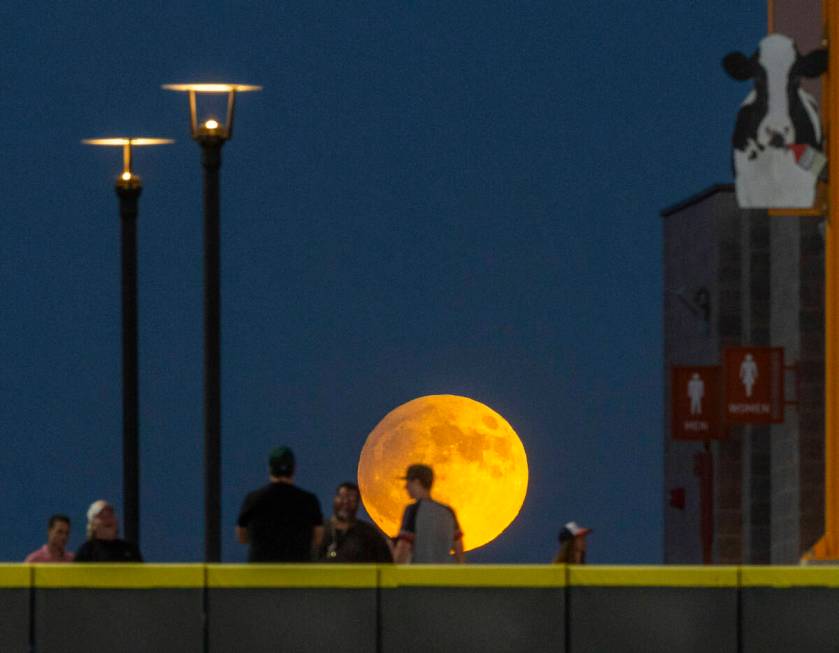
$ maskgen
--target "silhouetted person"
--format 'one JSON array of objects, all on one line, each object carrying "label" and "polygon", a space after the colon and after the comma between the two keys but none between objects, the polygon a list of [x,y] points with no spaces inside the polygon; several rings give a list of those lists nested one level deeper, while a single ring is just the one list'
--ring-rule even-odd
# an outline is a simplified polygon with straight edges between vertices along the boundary
[{"label": "silhouetted person", "polygon": [[421,464],[414,464],[409,466],[404,478],[406,491],[415,502],[405,508],[394,554],[394,561],[401,564],[410,562],[415,563],[443,563],[453,561],[460,563],[465,562],[462,541],[462,534],[454,511],[451,507],[433,500],[430,493],[434,478],[432,467]]},{"label": "silhouetted person", "polygon": [[585,564],[587,544],[586,539],[587,535],[592,532],[592,529],[580,527],[572,521],[565,524],[560,531],[558,536],[560,547],[558,552],[553,562],[557,563],[578,564]]},{"label": "silhouetted person", "polygon": [[239,543],[249,544],[248,561],[253,562],[311,562],[317,553],[323,536],[323,519],[318,500],[315,495],[294,485],[295,457],[289,447],[278,447],[271,451],[269,458],[269,483],[247,495],[244,501],[237,521],[236,532]]},{"label": "silhouetted person", "polygon": [[333,515],[326,524],[324,538],[319,551],[318,559],[325,562],[350,563],[372,563],[393,561],[390,547],[376,527],[365,521],[357,519],[356,514],[359,506],[360,494],[358,486],[350,481],[339,484],[333,499]]},{"label": "silhouetted person", "polygon": [[87,514],[87,541],[76,551],[75,562],[144,562],[137,544],[118,538],[118,521],[113,506],[105,500],[96,500],[89,508]]},{"label": "silhouetted person", "polygon": [[55,514],[50,517],[48,522],[47,543],[38,549],[32,552],[25,558],[24,562],[33,563],[69,562],[74,559],[74,554],[66,550],[66,546],[69,539],[71,523],[68,516],[61,514]]}]

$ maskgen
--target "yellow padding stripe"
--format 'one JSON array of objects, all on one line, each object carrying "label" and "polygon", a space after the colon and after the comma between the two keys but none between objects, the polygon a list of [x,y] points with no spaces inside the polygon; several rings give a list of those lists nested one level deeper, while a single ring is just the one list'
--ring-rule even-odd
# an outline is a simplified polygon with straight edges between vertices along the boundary
[{"label": "yellow padding stripe", "polygon": [[226,564],[222,565],[207,565],[207,582],[209,588],[377,588],[377,566],[372,564],[339,565],[335,564],[258,564],[236,565]]},{"label": "yellow padding stripe", "polygon": [[15,563],[0,563],[0,588],[29,588],[31,584],[31,571],[28,565],[24,565]]},{"label": "yellow padding stripe", "polygon": [[409,565],[381,566],[380,571],[380,582],[382,588],[393,588],[401,586],[449,587],[527,587],[531,588],[548,587],[564,587],[566,583],[566,567],[562,565],[448,565]]},{"label": "yellow padding stripe", "polygon": [[601,586],[616,587],[620,586],[633,587],[643,586],[654,587],[738,587],[738,567],[715,566],[584,566],[569,566],[569,581],[571,586]]},{"label": "yellow padding stripe", "polygon": [[839,587],[839,568],[826,566],[788,567],[779,566],[775,567],[763,566],[743,567],[741,571],[741,586],[746,587],[775,587],[779,588],[798,587],[827,587],[834,588]]},{"label": "yellow padding stripe", "polygon": [[569,583],[573,586],[648,587],[839,587],[839,567],[819,566],[794,567],[608,566],[520,565],[419,565],[415,566],[375,565],[232,565],[172,564],[33,564],[0,564],[0,588],[29,588],[34,573],[34,586],[40,588],[142,589],[165,588],[203,588],[206,570],[208,587],[217,588],[363,588],[411,586],[464,587],[562,587]]},{"label": "yellow padding stripe", "polygon": [[204,588],[204,564],[90,564],[74,563],[72,564],[52,564],[32,565],[35,569],[35,588],[141,589],[166,588]]}]

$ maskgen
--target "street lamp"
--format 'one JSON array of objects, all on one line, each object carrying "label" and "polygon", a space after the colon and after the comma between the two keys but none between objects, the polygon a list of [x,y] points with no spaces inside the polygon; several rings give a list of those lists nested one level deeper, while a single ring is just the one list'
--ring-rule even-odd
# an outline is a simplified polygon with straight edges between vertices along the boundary
[{"label": "street lamp", "polygon": [[[205,562],[218,562],[221,558],[221,427],[220,322],[220,235],[219,202],[219,170],[221,163],[221,149],[224,143],[232,137],[235,102],[238,93],[262,90],[262,86],[222,83],[163,84],[163,89],[188,93],[189,100],[191,136],[201,145],[204,180],[205,334],[204,362],[205,373]],[[205,106],[207,99],[227,95],[226,110],[216,115]],[[204,102],[199,108],[199,95]]]},{"label": "street lamp", "polygon": [[120,203],[121,243],[122,328],[123,412],[123,492],[126,539],[139,544],[140,535],[139,524],[139,416],[138,403],[137,250],[136,240],[138,208],[138,199],[142,189],[141,178],[132,171],[132,150],[134,146],[163,145],[173,143],[171,139],[123,137],[90,139],[82,140],[84,144],[99,146],[117,146],[123,148],[123,169],[116,181],[115,187]]}]

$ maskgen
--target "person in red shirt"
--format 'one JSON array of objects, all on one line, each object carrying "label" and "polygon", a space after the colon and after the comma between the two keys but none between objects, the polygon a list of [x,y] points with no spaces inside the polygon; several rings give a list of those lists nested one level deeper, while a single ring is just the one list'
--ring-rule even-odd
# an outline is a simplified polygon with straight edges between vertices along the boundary
[{"label": "person in red shirt", "polygon": [[74,558],[73,554],[65,549],[70,536],[70,519],[64,514],[54,514],[49,519],[48,524],[47,543],[38,549],[32,552],[25,558],[24,562],[32,563],[71,562]]}]

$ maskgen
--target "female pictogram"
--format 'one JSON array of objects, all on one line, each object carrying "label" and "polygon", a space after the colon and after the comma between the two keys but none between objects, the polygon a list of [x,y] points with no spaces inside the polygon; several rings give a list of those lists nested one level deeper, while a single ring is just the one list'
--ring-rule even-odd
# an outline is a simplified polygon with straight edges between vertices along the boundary
[{"label": "female pictogram", "polygon": [[752,354],[748,353],[745,357],[740,366],[739,377],[745,388],[746,396],[751,398],[754,386],[758,377],[758,367]]}]

